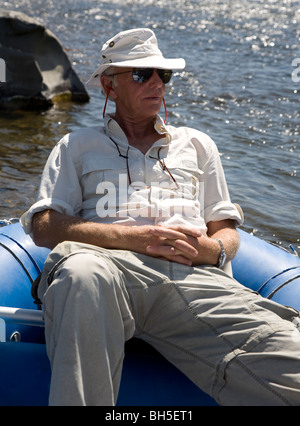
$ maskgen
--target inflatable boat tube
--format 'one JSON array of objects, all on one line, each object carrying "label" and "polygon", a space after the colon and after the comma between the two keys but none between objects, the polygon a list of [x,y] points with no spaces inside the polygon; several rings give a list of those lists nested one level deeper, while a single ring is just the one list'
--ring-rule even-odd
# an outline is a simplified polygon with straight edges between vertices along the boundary
[{"label": "inflatable boat tube", "polygon": [[[27,310],[34,313],[38,310],[31,296],[31,285],[41,271],[49,250],[36,247],[29,236],[25,235],[19,223],[0,228],[0,313],[9,312],[5,325],[5,332],[1,340],[1,313],[0,317],[0,406],[47,405],[51,372],[44,342],[44,333],[43,328],[16,322],[7,319],[14,316],[14,308],[20,311]],[[123,373],[119,396],[118,405],[143,406],[200,406],[217,405],[215,401],[199,389],[188,379],[154,350],[133,338],[126,346]],[[300,310],[300,258],[288,252],[259,239],[239,229],[241,242],[240,249],[232,263],[233,277],[242,284],[273,300]],[[10,342],[17,332],[20,342]]]},{"label": "inflatable boat tube", "polygon": [[262,296],[272,300],[283,305],[293,307],[300,312],[300,258],[296,255],[289,252],[279,247],[271,244],[245,232],[239,229],[240,239],[240,247],[238,252],[232,263],[233,276],[238,281],[245,286],[257,292]]},{"label": "inflatable boat tube", "polygon": [[[31,295],[31,284],[40,274],[49,251],[48,249],[36,247],[31,238],[25,234],[20,224],[16,224],[0,227],[0,306],[13,307],[38,310],[38,308],[33,302]],[[39,342],[43,337],[43,332],[39,329],[35,327],[8,325],[6,328],[6,339],[8,340],[17,333],[24,339],[29,342]]]}]

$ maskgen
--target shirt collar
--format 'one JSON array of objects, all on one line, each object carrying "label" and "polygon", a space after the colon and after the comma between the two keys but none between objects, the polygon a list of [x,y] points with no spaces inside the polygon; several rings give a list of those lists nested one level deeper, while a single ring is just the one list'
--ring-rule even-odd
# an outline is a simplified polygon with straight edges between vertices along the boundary
[{"label": "shirt collar", "polygon": [[158,114],[154,122],[154,127],[158,134],[167,136],[166,137],[168,142],[172,141],[171,140],[171,136],[166,127],[164,122],[160,116]]},{"label": "shirt collar", "polygon": [[[104,122],[105,126],[108,136],[121,143],[128,145],[128,141],[125,134],[119,125],[114,119],[114,115],[105,115]],[[161,117],[157,115],[154,121],[154,128],[159,135],[163,135],[166,137],[162,140],[168,144],[171,140],[171,136],[166,127]]]}]

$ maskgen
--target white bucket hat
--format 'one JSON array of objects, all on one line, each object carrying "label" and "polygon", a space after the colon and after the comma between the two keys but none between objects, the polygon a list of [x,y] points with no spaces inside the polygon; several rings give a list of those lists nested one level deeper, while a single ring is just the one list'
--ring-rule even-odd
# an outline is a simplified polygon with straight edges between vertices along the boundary
[{"label": "white bucket hat", "polygon": [[92,75],[86,84],[88,87],[101,87],[100,78],[104,71],[110,67],[154,68],[158,69],[181,70],[185,68],[185,60],[181,58],[175,59],[167,59],[163,57],[162,53],[159,49],[156,37],[152,30],[145,28],[138,29],[121,32],[106,42],[103,46],[101,52],[101,64]]}]

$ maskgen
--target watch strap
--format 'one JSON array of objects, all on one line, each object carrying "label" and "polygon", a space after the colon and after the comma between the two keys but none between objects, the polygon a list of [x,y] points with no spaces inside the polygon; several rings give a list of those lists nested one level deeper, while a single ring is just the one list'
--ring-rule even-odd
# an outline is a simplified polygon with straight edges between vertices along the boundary
[{"label": "watch strap", "polygon": [[216,265],[217,268],[221,268],[225,265],[226,259],[226,252],[223,244],[221,240],[220,239],[216,239],[220,245],[221,249],[221,253],[220,254],[219,259]]}]

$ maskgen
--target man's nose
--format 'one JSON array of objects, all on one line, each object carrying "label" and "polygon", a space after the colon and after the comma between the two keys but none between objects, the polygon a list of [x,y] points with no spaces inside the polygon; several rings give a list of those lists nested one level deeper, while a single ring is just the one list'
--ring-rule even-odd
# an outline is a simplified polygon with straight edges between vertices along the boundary
[{"label": "man's nose", "polygon": [[157,72],[157,70],[155,69],[149,81],[150,83],[151,84],[159,86],[157,87],[162,87],[163,85],[163,83]]}]

